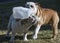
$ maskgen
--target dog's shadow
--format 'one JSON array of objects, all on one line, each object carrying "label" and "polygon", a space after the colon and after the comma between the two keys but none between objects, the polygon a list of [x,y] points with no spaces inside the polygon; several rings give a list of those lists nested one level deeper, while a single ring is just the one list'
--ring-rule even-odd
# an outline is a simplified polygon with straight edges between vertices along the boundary
[{"label": "dog's shadow", "polygon": [[[12,37],[6,37],[6,35],[0,35],[0,41],[7,41]],[[23,36],[20,36],[16,35],[15,37],[15,41],[16,39],[23,40]],[[50,39],[52,37],[40,37],[40,39]],[[32,35],[28,35],[27,37],[28,39],[32,39]],[[38,37],[38,39],[39,39],[39,38]]]},{"label": "dog's shadow", "polygon": [[[7,37],[5,36],[7,35],[0,35],[0,42],[8,42],[10,40],[11,36]],[[19,39],[19,40],[23,40],[23,35],[21,36],[16,35],[14,39],[14,40]],[[31,39],[31,36],[33,35],[28,35],[28,39]]]},{"label": "dog's shadow", "polygon": [[[8,42],[10,40],[11,37],[6,37],[6,35],[0,35],[0,42]],[[19,36],[17,35],[15,36],[14,40],[19,39],[19,40],[23,40],[23,36]],[[41,37],[40,39],[51,39],[47,37]],[[32,35],[28,35],[28,39],[32,39],[32,37],[31,37]],[[38,39],[39,39],[39,38]]]},{"label": "dog's shadow", "polygon": [[0,35],[0,42],[4,42],[9,40],[10,38],[11,37],[7,37],[4,35]]}]

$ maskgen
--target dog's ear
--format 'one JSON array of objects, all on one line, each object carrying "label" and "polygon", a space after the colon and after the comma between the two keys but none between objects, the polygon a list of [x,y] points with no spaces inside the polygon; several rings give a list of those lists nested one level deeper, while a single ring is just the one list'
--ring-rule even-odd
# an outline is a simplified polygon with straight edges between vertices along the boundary
[{"label": "dog's ear", "polygon": [[40,3],[39,2],[35,2],[37,3],[35,4],[40,6]]}]

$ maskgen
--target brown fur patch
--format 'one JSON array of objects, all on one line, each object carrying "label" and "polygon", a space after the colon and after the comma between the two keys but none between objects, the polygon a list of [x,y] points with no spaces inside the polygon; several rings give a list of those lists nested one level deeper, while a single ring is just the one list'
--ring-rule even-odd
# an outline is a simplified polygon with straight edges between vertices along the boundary
[{"label": "brown fur patch", "polygon": [[[37,22],[39,23],[36,23],[41,25],[49,23],[52,24],[51,27],[52,25],[53,35],[54,40],[55,39],[57,35],[58,31],[58,27],[59,17],[57,12],[51,9],[43,8],[41,6],[37,5],[37,9],[38,8],[36,16],[39,17],[43,18],[39,21]],[[43,20],[42,21],[42,19],[43,19]]]}]

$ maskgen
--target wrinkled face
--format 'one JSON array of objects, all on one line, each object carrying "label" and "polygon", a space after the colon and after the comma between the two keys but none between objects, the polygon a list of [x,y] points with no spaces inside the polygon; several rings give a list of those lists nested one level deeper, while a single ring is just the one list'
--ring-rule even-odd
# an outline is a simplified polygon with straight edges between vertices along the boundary
[{"label": "wrinkled face", "polygon": [[26,5],[27,8],[35,8],[36,6],[34,2],[27,2]]}]

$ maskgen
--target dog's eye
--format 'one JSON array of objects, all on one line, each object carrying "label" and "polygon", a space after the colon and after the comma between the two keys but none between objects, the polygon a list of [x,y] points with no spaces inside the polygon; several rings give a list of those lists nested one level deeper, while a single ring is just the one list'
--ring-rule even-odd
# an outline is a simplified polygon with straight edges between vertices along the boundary
[{"label": "dog's eye", "polygon": [[31,9],[32,8],[35,6],[31,5]]}]

